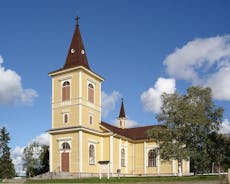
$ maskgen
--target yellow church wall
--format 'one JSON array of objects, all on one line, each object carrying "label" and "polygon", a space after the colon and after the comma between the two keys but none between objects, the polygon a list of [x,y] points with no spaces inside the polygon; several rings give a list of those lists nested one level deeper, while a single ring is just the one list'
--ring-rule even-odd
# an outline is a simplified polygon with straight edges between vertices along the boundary
[{"label": "yellow church wall", "polygon": [[[98,130],[98,131],[100,130],[99,125],[100,121],[101,123],[100,114],[102,112],[99,112],[93,108],[91,108],[87,106],[83,105],[82,108],[82,125],[91,129]],[[93,118],[93,122],[94,123],[90,124],[90,116],[94,117]]]},{"label": "yellow church wall", "polygon": [[[92,173],[98,173],[99,171],[99,166],[98,161],[102,160],[101,159],[101,140],[100,136],[90,134],[83,132],[82,137],[82,149],[83,153],[82,154],[82,162],[83,172]],[[95,163],[94,165],[90,165],[89,162],[89,145],[92,144],[95,146]]]},{"label": "yellow church wall", "polygon": [[66,80],[70,81],[70,100],[77,99],[75,98],[79,97],[79,70],[75,70],[73,71],[68,73],[64,73],[57,75],[53,76],[52,79],[52,85],[53,91],[52,89],[53,96],[52,103],[54,103],[54,105],[59,105],[56,103],[61,103],[62,101],[62,82]]},{"label": "yellow church wall", "polygon": [[134,164],[134,153],[133,155],[134,148],[134,144],[129,142],[128,141],[128,146],[127,151],[128,149],[127,153],[128,151],[127,160],[127,166],[128,164],[127,171],[128,173],[133,174],[134,172],[135,167]]},{"label": "yellow church wall", "polygon": [[[113,173],[117,173],[117,169],[121,169],[119,168],[123,169],[120,167],[120,159],[119,157],[120,153],[119,146],[119,142],[120,140],[118,138],[114,137],[113,142]],[[121,171],[122,173],[122,170]]]},{"label": "yellow church wall", "polygon": [[[54,123],[53,128],[58,128],[71,126],[75,126],[79,125],[79,112],[79,106],[62,106],[64,107],[57,108],[53,110],[53,121]],[[68,123],[64,123],[64,114],[67,113],[68,113],[69,117]]]},{"label": "yellow church wall", "polygon": [[70,161],[69,162],[70,172],[78,172],[79,170],[79,158],[77,149],[79,148],[78,135],[78,133],[76,132],[74,133],[61,133],[52,135],[52,164],[53,172],[57,172],[61,171],[61,155],[62,149],[61,151],[60,147],[63,142],[67,142],[70,143],[71,148],[69,152],[70,156],[69,154]]},{"label": "yellow church wall", "polygon": [[140,174],[142,173],[143,175],[144,171],[144,150],[143,152],[144,148],[144,144],[142,143],[136,143],[135,146],[135,157],[134,155],[135,161],[135,168],[134,173],[136,174]]},{"label": "yellow church wall", "polygon": [[82,72],[82,97],[86,102],[91,103],[89,102],[88,101],[88,84],[91,83],[94,85],[94,101],[93,105],[94,104],[99,107],[100,107],[101,103],[101,95],[100,97],[101,93],[101,85],[99,80],[98,80],[93,76],[85,72]]},{"label": "yellow church wall", "polygon": [[168,161],[160,160],[160,173],[168,174],[172,173],[172,161]]},{"label": "yellow church wall", "polygon": [[106,160],[110,160],[110,141],[109,136],[105,137],[103,139],[103,159]]}]

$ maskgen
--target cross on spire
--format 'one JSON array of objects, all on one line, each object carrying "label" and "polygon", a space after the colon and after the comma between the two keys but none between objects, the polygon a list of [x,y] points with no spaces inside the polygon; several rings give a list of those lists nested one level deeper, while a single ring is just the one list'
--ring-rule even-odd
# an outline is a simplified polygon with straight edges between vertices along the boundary
[{"label": "cross on spire", "polygon": [[78,15],[75,19],[76,21],[76,25],[79,26],[79,21],[80,17]]}]

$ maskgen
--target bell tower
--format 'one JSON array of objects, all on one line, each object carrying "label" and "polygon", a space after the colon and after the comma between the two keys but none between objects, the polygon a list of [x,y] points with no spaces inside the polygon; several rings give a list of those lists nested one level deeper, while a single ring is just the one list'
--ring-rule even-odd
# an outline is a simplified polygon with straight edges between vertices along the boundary
[{"label": "bell tower", "polygon": [[52,79],[52,129],[58,129],[72,127],[84,127],[92,129],[100,130],[99,125],[101,122],[101,83],[104,79],[100,76],[91,70],[88,61],[86,53],[80,31],[79,20],[79,16],[76,19],[76,26],[69,49],[67,55],[66,60],[62,68],[58,70],[49,73]]},{"label": "bell tower", "polygon": [[124,107],[123,98],[122,99],[121,106],[119,115],[118,119],[119,123],[119,128],[125,129],[126,127],[126,118],[127,120],[125,113]]}]

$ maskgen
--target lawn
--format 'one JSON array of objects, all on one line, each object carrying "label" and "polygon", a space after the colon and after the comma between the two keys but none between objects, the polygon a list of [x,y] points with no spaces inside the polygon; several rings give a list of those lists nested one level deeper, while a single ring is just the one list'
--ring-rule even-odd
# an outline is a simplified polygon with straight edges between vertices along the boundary
[{"label": "lawn", "polygon": [[[110,178],[109,180],[106,178],[102,178],[101,180],[98,178],[92,178],[72,179],[67,179],[39,180],[27,180],[26,183],[119,183],[126,183],[145,182],[163,182],[161,183],[170,182],[175,182],[179,181],[183,182],[190,181],[209,181],[218,180],[221,178],[217,175],[212,175],[206,176],[208,175],[205,175],[201,176],[194,176],[174,177],[169,177],[164,176],[158,177],[121,177],[120,179],[116,177]],[[224,181],[226,180],[226,176],[221,176],[222,181]]]}]

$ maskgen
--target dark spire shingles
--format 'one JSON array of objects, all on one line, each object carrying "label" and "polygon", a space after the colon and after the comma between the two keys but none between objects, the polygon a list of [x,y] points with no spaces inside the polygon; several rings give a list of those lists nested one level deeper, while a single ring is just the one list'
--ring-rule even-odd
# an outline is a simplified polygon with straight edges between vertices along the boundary
[{"label": "dark spire shingles", "polygon": [[76,28],[72,39],[68,53],[65,64],[63,68],[63,69],[74,68],[72,67],[82,66],[90,70],[90,69],[87,58],[85,49],[84,48],[83,42],[81,36],[78,22],[79,18],[78,16],[76,19],[77,21]]},{"label": "dark spire shingles", "polygon": [[122,100],[120,111],[119,118],[126,118],[125,113],[123,101],[123,97]]}]

